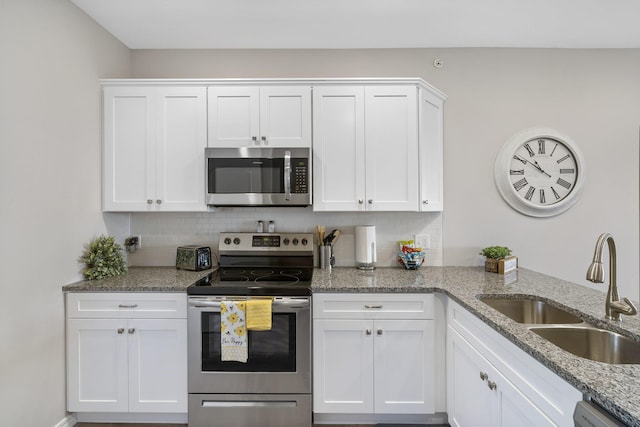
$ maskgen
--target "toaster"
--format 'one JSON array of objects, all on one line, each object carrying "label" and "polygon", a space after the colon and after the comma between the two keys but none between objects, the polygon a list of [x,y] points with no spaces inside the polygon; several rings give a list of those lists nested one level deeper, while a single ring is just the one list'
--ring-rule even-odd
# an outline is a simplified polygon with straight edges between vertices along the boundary
[{"label": "toaster", "polygon": [[181,246],[177,248],[176,259],[176,268],[187,270],[199,271],[208,269],[212,267],[211,252],[211,247],[206,247],[194,245],[189,245],[187,246]]}]

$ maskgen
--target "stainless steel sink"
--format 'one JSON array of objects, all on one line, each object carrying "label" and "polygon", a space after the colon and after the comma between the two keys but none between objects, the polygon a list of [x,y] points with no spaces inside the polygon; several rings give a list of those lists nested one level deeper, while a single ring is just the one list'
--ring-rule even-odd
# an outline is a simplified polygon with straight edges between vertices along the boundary
[{"label": "stainless steel sink", "polygon": [[590,360],[612,364],[640,364],[640,342],[637,342],[617,333],[589,326],[573,326],[557,325],[559,326],[533,327],[528,328],[533,332],[544,338],[559,347],[573,354]]},{"label": "stainless steel sink", "polygon": [[516,299],[504,298],[498,298],[486,296],[481,296],[480,300],[491,307],[508,317],[517,322],[527,324],[574,324],[584,322],[580,318],[560,308],[538,299],[534,299],[520,298]]}]

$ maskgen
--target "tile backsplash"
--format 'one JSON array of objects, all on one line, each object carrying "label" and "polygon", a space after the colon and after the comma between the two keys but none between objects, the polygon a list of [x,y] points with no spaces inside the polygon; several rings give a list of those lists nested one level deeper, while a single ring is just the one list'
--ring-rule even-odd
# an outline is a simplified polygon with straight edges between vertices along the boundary
[{"label": "tile backsplash", "polygon": [[412,240],[415,234],[428,234],[430,238],[430,248],[427,252],[425,265],[439,266],[443,264],[442,213],[386,212],[357,213],[347,212],[314,212],[309,208],[220,208],[214,212],[192,213],[130,213],[130,234],[142,236],[142,246],[136,253],[128,255],[129,264],[133,266],[168,266],[175,265],[176,246],[192,244],[210,246],[213,252],[217,252],[219,232],[249,232],[256,231],[257,221],[262,220],[266,225],[270,220],[275,221],[275,232],[306,232],[313,233],[316,225],[325,225],[328,232],[334,229],[341,229],[341,235],[334,247],[337,266],[355,266],[354,225],[376,225],[376,230],[378,266],[398,266],[396,258],[398,249],[397,240]]}]

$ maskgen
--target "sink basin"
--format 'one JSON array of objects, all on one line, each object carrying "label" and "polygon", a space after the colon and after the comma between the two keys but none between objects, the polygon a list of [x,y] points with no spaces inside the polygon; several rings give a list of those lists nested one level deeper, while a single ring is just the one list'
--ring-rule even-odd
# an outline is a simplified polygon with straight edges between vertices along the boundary
[{"label": "sink basin", "polygon": [[542,300],[521,298],[516,299],[485,297],[481,297],[480,300],[506,316],[517,322],[527,324],[568,324],[583,323],[582,319],[560,308],[554,306]]},{"label": "sink basin", "polygon": [[640,364],[640,343],[630,339],[617,333],[589,326],[549,326],[547,327],[530,327],[531,331],[546,339],[557,346],[573,354],[590,360],[612,364]]}]

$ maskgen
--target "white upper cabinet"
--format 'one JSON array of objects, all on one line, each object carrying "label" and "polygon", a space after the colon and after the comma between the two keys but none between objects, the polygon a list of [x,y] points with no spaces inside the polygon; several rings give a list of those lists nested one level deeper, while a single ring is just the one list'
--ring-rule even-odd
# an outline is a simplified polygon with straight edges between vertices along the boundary
[{"label": "white upper cabinet", "polygon": [[103,195],[103,211],[206,211],[204,199],[204,149],[206,145],[206,87],[193,87],[110,86],[104,88]]},{"label": "white upper cabinet", "polygon": [[209,147],[311,147],[311,86],[252,86],[248,87],[230,86],[213,86],[208,89]]},{"label": "white upper cabinet", "polygon": [[313,92],[313,133],[314,177],[313,208],[317,211],[443,211],[443,152],[442,111],[444,95],[434,89],[408,83],[391,85],[325,86],[315,86]]}]

